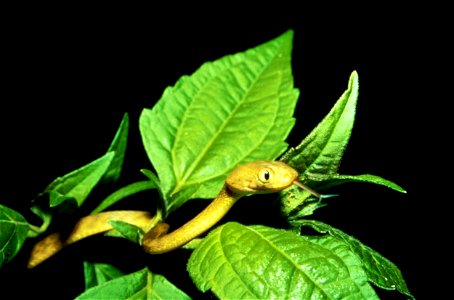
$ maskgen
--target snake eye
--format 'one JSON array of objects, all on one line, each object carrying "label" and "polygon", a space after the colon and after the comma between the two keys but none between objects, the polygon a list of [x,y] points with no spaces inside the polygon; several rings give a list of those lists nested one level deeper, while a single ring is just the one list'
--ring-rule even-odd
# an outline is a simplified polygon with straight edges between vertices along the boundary
[{"label": "snake eye", "polygon": [[269,169],[266,168],[259,171],[258,178],[262,183],[266,183],[270,181],[272,173],[271,172]]}]

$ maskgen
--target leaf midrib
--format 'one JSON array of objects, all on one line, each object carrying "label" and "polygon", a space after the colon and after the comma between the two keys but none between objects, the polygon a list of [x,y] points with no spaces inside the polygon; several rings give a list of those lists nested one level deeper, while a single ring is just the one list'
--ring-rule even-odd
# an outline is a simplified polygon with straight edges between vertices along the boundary
[{"label": "leaf midrib", "polygon": [[[325,143],[323,144],[322,149],[309,165],[304,172],[304,174],[309,173],[312,165],[316,164],[316,163],[320,157],[324,155],[324,151],[329,143],[330,143],[335,132],[339,125],[339,121],[342,117],[344,114],[346,110],[346,108],[351,100],[350,98],[353,91],[349,85],[349,87],[346,93],[348,92],[347,99],[347,100],[343,106],[341,113],[340,112],[339,117],[336,121],[333,130],[330,130],[330,131]],[[335,169],[338,169],[337,165]],[[345,146],[344,149],[342,150],[345,150]]]},{"label": "leaf midrib", "polygon": [[[230,171],[230,167],[221,171],[219,171],[219,174],[206,177],[203,178],[203,180],[186,181],[184,186],[189,186],[199,184],[202,182],[206,182],[212,180],[221,176]],[[256,144],[261,145],[264,141],[264,140],[268,138],[269,134],[273,127],[271,124],[268,128],[268,130]],[[258,148],[253,148],[251,147],[237,162],[237,163],[242,161]],[[272,123],[273,125],[277,123],[276,122],[278,115],[278,110],[277,108],[274,115],[274,119]],[[281,98],[279,97],[278,101]],[[277,57],[275,55],[275,57],[273,59]],[[280,105],[280,100],[279,103]]]},{"label": "leaf midrib", "polygon": [[[180,191],[187,181],[187,179],[191,176],[202,160],[205,156],[208,150],[223,130],[231,120],[236,113],[239,108],[243,105],[245,100],[249,94],[252,88],[256,83],[261,76],[280,52],[283,42],[277,49],[269,60],[268,64],[264,67],[262,69],[250,85],[248,89],[241,99],[237,103],[232,111],[215,133],[211,138],[209,142],[200,154],[180,181],[176,183],[175,187],[169,195],[173,195]],[[225,70],[219,73],[214,77],[206,81],[202,87],[200,87],[196,94],[193,98],[197,97],[203,87],[207,85],[211,81],[215,79],[221,75],[219,74],[229,70],[225,68]],[[194,103],[192,100],[188,107],[185,111],[182,120],[181,125],[187,117],[190,106]],[[173,146],[171,151],[172,161],[174,161],[174,146],[177,144],[174,142]],[[234,64],[228,68],[232,68],[245,61],[241,61]],[[178,126],[176,136],[180,135],[181,126]],[[175,169],[175,163],[173,163],[174,169],[175,176],[177,173]],[[267,131],[271,130],[271,125]]]},{"label": "leaf midrib", "polygon": [[[305,276],[329,299],[335,299],[331,297],[330,297],[318,283],[310,276],[299,267],[292,258],[288,256],[288,254],[283,251],[278,247],[268,238],[258,231],[250,227],[246,226],[244,227],[257,235],[271,247],[276,250],[277,253],[279,254],[293,265],[294,265],[294,270],[297,269]],[[308,241],[306,242],[310,243],[312,242]]]},{"label": "leaf midrib", "polygon": [[[1,253],[3,258],[2,261],[5,261],[6,257],[6,248],[11,242],[17,234],[18,229],[18,226],[14,226],[13,230],[9,236],[8,237],[4,245],[0,250],[0,254]],[[28,226],[28,223],[18,222],[11,222],[16,220],[13,218],[5,212],[3,212],[4,216],[13,221],[10,222],[7,222],[7,220],[1,220],[0,223],[19,224],[23,225],[24,226]]]},{"label": "leaf midrib", "polygon": [[221,237],[222,233],[227,225],[224,225],[219,232],[218,237],[218,242],[221,246],[221,250],[225,259],[230,266],[232,271],[234,272],[241,283],[245,288],[247,290],[251,293],[249,294],[255,295],[258,299],[258,295],[255,292],[255,290],[252,290],[249,285],[246,284],[242,279],[236,269],[230,261],[224,250],[223,243],[224,245],[223,240]]}]

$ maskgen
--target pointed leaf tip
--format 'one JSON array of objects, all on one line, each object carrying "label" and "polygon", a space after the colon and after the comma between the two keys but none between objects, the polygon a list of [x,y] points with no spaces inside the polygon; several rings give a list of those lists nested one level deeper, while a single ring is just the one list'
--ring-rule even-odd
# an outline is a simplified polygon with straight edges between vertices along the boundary
[{"label": "pointed leaf tip", "polygon": [[50,194],[50,198],[49,203],[50,207],[54,207],[60,205],[65,202],[69,205],[81,206],[85,200],[107,171],[116,152],[107,152],[105,155],[76,170],[56,179],[48,186],[44,192]]},{"label": "pointed leaf tip", "polygon": [[357,91],[359,87],[359,76],[356,70],[354,70],[351,74],[349,80],[349,89],[355,86]]},{"label": "pointed leaf tip", "polygon": [[353,71],[348,82],[348,88],[341,96],[327,115],[297,147],[289,149],[282,157],[281,160],[296,168],[302,175],[309,173],[328,174],[336,174],[340,164],[341,160],[350,138],[354,123],[355,117],[359,83],[356,71]]},{"label": "pointed leaf tip", "polygon": [[289,39],[291,41],[293,40],[294,34],[294,30],[292,29],[290,29],[288,30],[278,37],[278,38]]}]

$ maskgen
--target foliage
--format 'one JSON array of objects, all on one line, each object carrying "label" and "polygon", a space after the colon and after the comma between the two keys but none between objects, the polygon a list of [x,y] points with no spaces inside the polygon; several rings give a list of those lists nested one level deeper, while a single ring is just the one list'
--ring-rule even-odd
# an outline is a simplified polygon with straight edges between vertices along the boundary
[{"label": "foliage", "polygon": [[[184,76],[172,87],[167,88],[154,107],[144,109],[138,121],[144,148],[155,170],[141,169],[149,180],[129,184],[114,191],[93,210],[93,215],[132,195],[150,189],[157,189],[161,198],[153,222],[161,221],[191,199],[215,198],[230,171],[240,164],[251,161],[280,159],[299,171],[299,181],[319,191],[347,182],[367,182],[381,185],[400,192],[406,192],[399,185],[374,175],[346,175],[337,173],[353,128],[359,89],[358,74],[353,71],[346,90],[323,120],[298,146],[289,149],[285,141],[295,122],[293,114],[299,93],[294,87],[291,69],[292,31],[288,31],[275,39],[245,52],[227,56],[204,64],[191,76]],[[289,223],[289,228],[277,229],[261,225],[247,226],[232,222],[217,227],[207,237],[192,244],[195,249],[190,258],[187,269],[196,286],[202,291],[210,290],[220,298],[319,298],[378,299],[374,287],[399,291],[408,297],[412,297],[398,268],[391,262],[356,239],[326,224],[305,218],[327,203],[294,186],[280,193],[282,215]],[[125,155],[129,125],[129,120],[126,114],[107,153],[92,162],[53,181],[42,194],[48,201],[48,206],[32,208],[45,221],[40,228],[30,224],[18,213],[0,205],[0,267],[11,260],[18,252],[26,239],[44,233],[54,214],[76,212],[90,197],[92,190],[103,184],[115,184],[120,176]],[[152,273],[147,267],[128,275],[110,265],[85,262],[84,266],[86,289],[77,299],[109,298],[125,299],[190,298],[161,275]],[[143,228],[112,219],[109,224],[122,236],[139,245],[144,234]],[[313,235],[300,235],[299,227],[310,227],[318,233]]]}]

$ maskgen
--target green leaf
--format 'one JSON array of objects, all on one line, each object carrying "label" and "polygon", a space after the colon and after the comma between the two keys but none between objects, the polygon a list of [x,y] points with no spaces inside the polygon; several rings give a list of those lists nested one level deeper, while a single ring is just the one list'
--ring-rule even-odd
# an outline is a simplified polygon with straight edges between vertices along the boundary
[{"label": "green leaf", "polygon": [[111,194],[100,203],[90,214],[95,214],[100,212],[104,210],[112,205],[125,198],[134,194],[147,190],[153,189],[157,187],[155,183],[151,181],[142,181],[130,184],[118,190]]},{"label": "green leaf", "polygon": [[316,182],[322,182],[324,187],[330,187],[338,185],[345,183],[356,182],[372,183],[384,186],[399,192],[406,193],[404,189],[398,185],[390,181],[375,175],[368,174],[356,175],[348,175],[330,174],[326,175],[322,174],[312,174],[314,175],[309,174],[307,177],[308,180]]},{"label": "green leaf", "polygon": [[[291,222],[312,214],[317,209],[327,205],[321,201],[324,199],[319,199],[312,197],[310,193],[298,187],[293,186],[281,192],[281,210],[283,214]],[[373,183],[384,186],[402,193],[407,193],[404,189],[398,185],[390,181],[377,176],[368,174],[358,175],[321,174],[306,174],[305,176],[304,183],[309,186],[318,191],[327,189],[344,183],[357,182]]]},{"label": "green leaf", "polygon": [[158,102],[152,109],[146,109],[142,112],[139,123],[144,147],[160,179],[163,196],[167,199],[169,212],[182,205],[186,200],[194,198],[213,198],[219,191],[228,173],[239,164],[251,161],[266,159],[273,160],[285,151],[287,145],[284,141],[294,124],[293,112],[299,92],[293,88],[293,78],[291,72],[291,53],[293,32],[290,31],[273,40],[243,53],[226,56],[213,62],[205,63],[192,75],[182,77],[174,87],[167,88]]},{"label": "green leaf", "polygon": [[407,287],[400,270],[390,261],[380,254],[353,237],[324,223],[313,220],[299,220],[298,225],[310,227],[321,233],[328,233],[333,237],[345,243],[357,256],[361,258],[363,266],[367,274],[369,280],[376,285],[381,288],[389,290],[397,290],[403,294],[414,299]]},{"label": "green leaf", "polygon": [[[143,230],[139,227],[122,221],[117,221],[113,220],[108,222],[110,223],[114,229],[123,237],[134,243],[139,244],[142,240],[144,234]],[[108,235],[112,236],[114,235],[110,234]],[[115,236],[117,236],[116,233]]]},{"label": "green leaf", "polygon": [[107,152],[114,152],[115,154],[111,162],[107,171],[103,176],[102,181],[106,183],[116,182],[119,178],[121,174],[123,163],[127,145],[129,126],[129,117],[126,112],[123,117],[118,130]]},{"label": "green leaf", "polygon": [[[284,216],[291,222],[294,218],[298,219],[313,214],[313,212],[319,208],[326,206],[327,205],[321,201],[324,199],[319,199],[312,196],[309,192],[298,187],[294,185],[280,192],[281,204],[281,211]],[[307,184],[315,189],[315,187],[309,183],[305,183]]]},{"label": "green leaf", "polygon": [[83,266],[84,268],[85,290],[102,284],[106,282],[116,278],[124,275],[124,273],[119,270],[111,265],[102,263],[93,263],[84,261]]},{"label": "green leaf", "polygon": [[348,143],[354,123],[359,86],[357,73],[353,72],[350,77],[348,88],[343,94],[328,114],[304,140],[296,147],[291,149],[284,154],[281,160],[296,168],[302,175],[309,173],[330,174],[336,174],[338,169],[344,152]]},{"label": "green leaf", "polygon": [[162,276],[157,274],[153,274],[146,268],[140,271],[114,279],[91,288],[87,290],[76,298],[77,300],[86,299],[165,299],[190,299],[190,297],[176,287]]},{"label": "green leaf", "polygon": [[[336,175],[344,152],[350,137],[354,122],[359,86],[357,73],[353,72],[350,77],[348,88],[339,99],[331,110],[327,115],[305,139],[296,148],[291,148],[282,156],[280,160],[287,163],[300,172],[299,181],[320,192],[321,183],[308,180],[308,177]],[[312,214],[317,209],[325,205],[319,201],[314,199],[309,192],[293,187],[292,187],[287,190],[280,193],[281,201],[281,211],[289,220],[296,219]]]},{"label": "green leaf", "polygon": [[0,270],[4,264],[10,261],[18,253],[22,246],[27,236],[29,229],[29,225],[23,216],[17,212],[7,207],[0,204]]},{"label": "green leaf", "polygon": [[[300,171],[299,181],[319,192],[333,186],[348,182],[367,182],[382,185],[400,192],[406,192],[401,187],[390,181],[374,175],[341,175],[337,173],[343,154],[350,138],[354,123],[359,86],[357,72],[352,72],[347,89],[327,115],[305,139],[297,147],[289,149],[280,159]],[[290,221],[304,217],[311,214],[317,209],[325,205],[319,200],[314,200],[309,192],[292,187],[280,193],[281,199],[281,211]]]},{"label": "green leaf", "polygon": [[140,171],[146,176],[147,176],[152,183],[158,187],[160,186],[160,183],[158,178],[156,174],[152,171],[148,169],[141,169]]},{"label": "green leaf", "polygon": [[368,282],[360,260],[345,244],[328,235],[318,237],[317,241],[300,236],[291,232],[262,226],[252,226],[248,227],[235,223],[227,223],[213,231],[208,235],[191,255],[188,265],[188,271],[199,289],[203,291],[210,289],[220,298],[243,299],[362,299],[378,299],[373,289]]},{"label": "green leaf", "polygon": [[63,204],[68,209],[72,209],[81,206],[92,190],[99,182],[113,182],[117,181],[121,173],[127,142],[129,123],[129,116],[125,114],[114,138],[106,154],[100,158],[74,171],[56,179],[48,186],[44,192],[49,194],[50,202],[50,207],[55,207]]},{"label": "green leaf", "polygon": [[54,207],[60,205],[64,202],[69,202],[68,205],[81,206],[92,190],[104,175],[113,159],[115,153],[109,152],[100,158],[74,171],[56,179],[47,187],[44,193],[49,193],[50,199],[50,207]]}]

